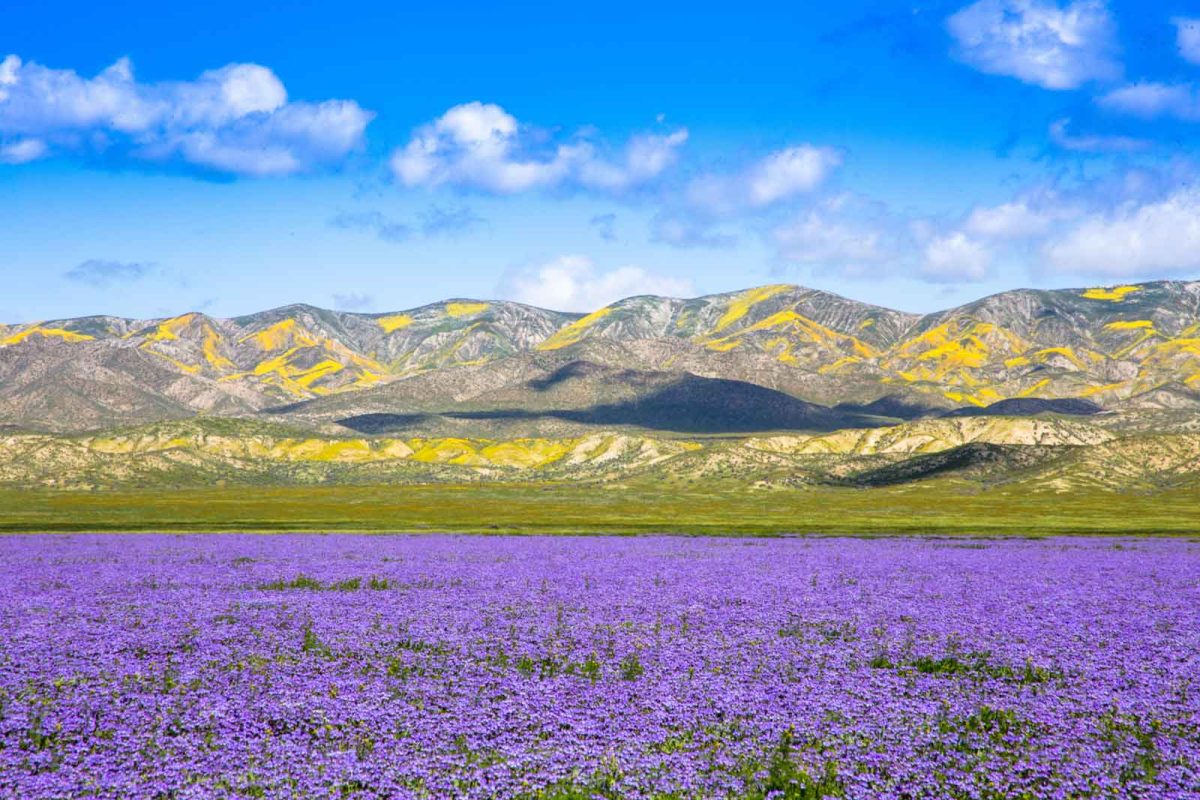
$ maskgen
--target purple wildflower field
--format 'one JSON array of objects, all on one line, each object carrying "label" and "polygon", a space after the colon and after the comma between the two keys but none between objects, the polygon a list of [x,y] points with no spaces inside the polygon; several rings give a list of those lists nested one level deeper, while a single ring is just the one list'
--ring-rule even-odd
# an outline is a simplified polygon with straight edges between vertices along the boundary
[{"label": "purple wildflower field", "polygon": [[15,536],[0,539],[0,796],[18,798],[417,798],[941,798],[1198,797],[1200,787],[1200,543],[1178,540],[787,539],[391,536]]}]

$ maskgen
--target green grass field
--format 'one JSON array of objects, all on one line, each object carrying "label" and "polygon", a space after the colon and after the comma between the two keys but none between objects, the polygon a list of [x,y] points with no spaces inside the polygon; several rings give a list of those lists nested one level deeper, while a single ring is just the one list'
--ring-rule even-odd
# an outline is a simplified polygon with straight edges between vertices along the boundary
[{"label": "green grass field", "polygon": [[82,492],[59,492],[40,490],[0,490],[0,531],[370,531],[379,532],[446,531],[485,533],[629,533],[670,532],[696,534],[971,534],[1042,535],[1065,534],[1200,534],[1200,497],[1195,492],[1030,494],[998,489],[981,491],[933,483],[899,489],[823,489],[788,491],[713,490],[684,492],[655,486],[575,486],[560,484],[274,487]]}]

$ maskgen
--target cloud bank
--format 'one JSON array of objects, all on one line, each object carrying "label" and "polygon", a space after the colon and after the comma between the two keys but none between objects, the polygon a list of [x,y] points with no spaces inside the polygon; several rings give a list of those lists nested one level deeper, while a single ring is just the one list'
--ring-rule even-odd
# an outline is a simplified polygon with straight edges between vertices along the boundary
[{"label": "cloud bank", "polygon": [[1114,277],[1160,277],[1200,269],[1200,190],[1186,188],[1160,199],[1146,202],[1126,202],[1108,211],[1098,211],[1084,216],[1064,233],[1053,237],[1044,243],[1042,252],[1050,266],[1064,272],[1097,274]]},{"label": "cloud bank", "polygon": [[12,164],[34,160],[56,152],[89,153],[127,152],[135,158],[153,162],[179,161],[218,172],[250,176],[289,175],[337,163],[362,145],[365,128],[374,115],[348,100],[332,100],[316,103],[289,100],[284,84],[269,68],[254,64],[233,64],[205,72],[193,81],[150,83],[137,82],[129,59],[122,59],[90,79],[68,69],[54,69],[10,55],[0,62],[0,159]]}]

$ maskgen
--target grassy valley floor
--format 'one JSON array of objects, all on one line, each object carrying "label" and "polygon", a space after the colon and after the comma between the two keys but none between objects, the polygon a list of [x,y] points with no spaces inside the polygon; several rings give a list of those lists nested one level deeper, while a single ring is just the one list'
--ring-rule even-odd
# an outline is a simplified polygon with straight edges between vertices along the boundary
[{"label": "grassy valley floor", "polygon": [[534,484],[195,488],[168,490],[106,490],[102,491],[0,490],[0,532],[142,531],[359,531],[382,532],[447,531],[478,533],[628,533],[669,532],[717,535],[748,534],[954,534],[1035,536],[1065,534],[1200,534],[1200,495],[1191,490],[1167,490],[1151,493],[1080,491],[1065,493],[1030,493],[1011,488],[978,489],[939,481],[904,487],[863,489],[748,490],[740,487],[691,490],[655,485],[606,485]]}]

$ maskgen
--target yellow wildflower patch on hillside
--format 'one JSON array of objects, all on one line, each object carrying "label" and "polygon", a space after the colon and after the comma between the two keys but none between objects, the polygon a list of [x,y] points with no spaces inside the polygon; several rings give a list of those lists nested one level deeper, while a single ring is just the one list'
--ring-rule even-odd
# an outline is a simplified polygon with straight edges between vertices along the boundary
[{"label": "yellow wildflower patch on hillside", "polygon": [[376,322],[386,335],[395,331],[409,327],[413,322],[413,318],[407,314],[396,314],[378,318]]},{"label": "yellow wildflower patch on hillside", "polygon": [[1075,366],[1080,369],[1086,369],[1086,365],[1072,349],[1068,347],[1051,347],[1037,351],[1034,355],[1040,360],[1044,360],[1049,357],[1057,355],[1066,359]]},{"label": "yellow wildflower patch on hillside", "polygon": [[1093,386],[1084,389],[1080,394],[1081,397],[1090,397],[1095,395],[1119,390],[1125,386],[1125,382],[1118,382],[1101,385]]},{"label": "yellow wildflower patch on hillside", "polygon": [[0,340],[0,346],[6,346],[18,344],[35,335],[45,338],[57,338],[66,342],[75,343],[92,340],[93,336],[56,328],[46,328],[39,326],[33,326]]},{"label": "yellow wildflower patch on hillside", "polygon": [[1019,393],[1018,397],[1030,397],[1034,395],[1050,383],[1050,378],[1043,378],[1036,383],[1029,387]]},{"label": "yellow wildflower patch on hillside", "polygon": [[560,459],[569,452],[569,442],[555,441],[540,439],[519,439],[488,445],[479,450],[479,455],[491,463],[500,466],[527,468],[536,468]]},{"label": "yellow wildflower patch on hillside", "polygon": [[1173,355],[1184,354],[1200,356],[1200,339],[1196,338],[1180,338],[1161,343],[1155,347],[1156,352],[1165,355]]},{"label": "yellow wildflower patch on hillside", "polygon": [[[874,349],[857,338],[834,330],[802,315],[790,308],[771,315],[743,329],[724,337],[707,341],[705,345],[708,349],[724,352],[738,346],[743,336],[762,331],[786,331],[800,335],[812,343],[837,347],[847,345],[863,358],[872,358],[879,355]],[[789,343],[778,356],[778,360],[788,363],[795,363],[795,356]],[[772,350],[788,340],[778,336],[765,343],[766,349]]]},{"label": "yellow wildflower patch on hillside", "polygon": [[180,361],[163,353],[159,352],[148,346],[149,342],[139,347],[143,351],[149,353],[167,361],[179,369],[189,374],[195,374],[199,372],[201,368],[199,365],[191,365]]},{"label": "yellow wildflower patch on hillside", "polygon": [[218,371],[230,371],[235,369],[236,365],[217,350],[221,340],[216,330],[206,326],[205,337],[202,347],[206,361]]},{"label": "yellow wildflower patch on hillside", "polygon": [[1149,320],[1133,320],[1129,321],[1115,321],[1104,326],[1109,330],[1125,330],[1148,329],[1153,329],[1153,322]]},{"label": "yellow wildflower patch on hillside", "polygon": [[267,351],[276,350],[287,346],[289,342],[301,347],[314,346],[320,343],[317,338],[294,319],[289,318],[276,323],[261,331],[244,337],[241,342],[251,341],[262,350]]},{"label": "yellow wildflower patch on hillside", "polygon": [[154,341],[165,341],[178,340],[180,332],[190,324],[197,316],[195,313],[189,313],[174,318],[163,321],[148,338]]},{"label": "yellow wildflower patch on hillside", "polygon": [[588,329],[597,322],[612,313],[612,307],[604,307],[585,316],[565,326],[537,345],[536,349],[545,351],[559,349],[574,344],[580,340]]},{"label": "yellow wildflower patch on hillside", "polygon": [[448,315],[455,318],[474,316],[483,312],[490,306],[485,302],[452,302],[446,304],[445,310]]},{"label": "yellow wildflower patch on hillside", "polygon": [[1080,296],[1086,299],[1116,302],[1122,302],[1129,294],[1140,291],[1140,287],[1127,285],[1108,288],[1092,288],[1083,292]]},{"label": "yellow wildflower patch on hillside", "polygon": [[955,340],[946,342],[921,354],[919,360],[929,360],[938,361],[943,370],[959,368],[979,368],[986,362],[988,352],[986,346],[973,335],[964,342]]},{"label": "yellow wildflower patch on hillside", "polygon": [[410,446],[415,450],[411,458],[416,461],[427,463],[446,463],[469,466],[487,466],[487,461],[479,455],[473,443],[469,440],[458,438],[443,438],[445,439],[425,440],[415,439],[410,442]]},{"label": "yellow wildflower patch on hillside", "polygon": [[791,286],[785,284],[759,287],[743,292],[732,299],[724,314],[720,317],[713,329],[713,333],[720,332],[736,322],[746,315],[753,306],[781,293],[791,290]]}]

